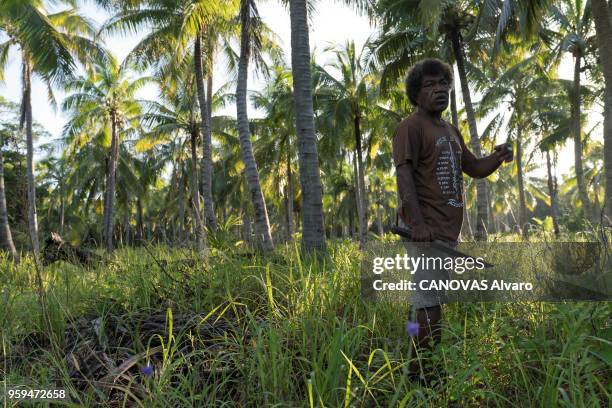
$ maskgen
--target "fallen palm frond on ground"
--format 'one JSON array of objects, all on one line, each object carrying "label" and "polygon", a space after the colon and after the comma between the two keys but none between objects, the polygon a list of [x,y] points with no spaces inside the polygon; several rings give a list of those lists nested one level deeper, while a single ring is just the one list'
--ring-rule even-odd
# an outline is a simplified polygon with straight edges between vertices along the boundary
[{"label": "fallen palm frond on ground", "polygon": [[234,360],[226,359],[221,365],[213,362],[232,350],[227,349],[222,339],[227,336],[235,337],[239,328],[236,324],[218,316],[208,316],[186,312],[174,316],[170,311],[163,313],[152,311],[121,315],[109,314],[97,317],[79,318],[69,323],[65,333],[65,361],[71,380],[81,392],[91,387],[102,393],[107,401],[131,399],[124,390],[129,390],[139,399],[145,398],[148,392],[146,380],[162,372],[169,359],[178,359],[197,373],[202,382],[206,381],[212,371],[231,371],[236,369]]},{"label": "fallen palm frond on ground", "polygon": [[92,251],[79,247],[74,246],[64,241],[58,233],[51,233],[45,242],[45,245],[42,252],[42,259],[43,265],[49,265],[55,262],[64,261],[86,267],[91,267],[102,261],[101,257]]}]

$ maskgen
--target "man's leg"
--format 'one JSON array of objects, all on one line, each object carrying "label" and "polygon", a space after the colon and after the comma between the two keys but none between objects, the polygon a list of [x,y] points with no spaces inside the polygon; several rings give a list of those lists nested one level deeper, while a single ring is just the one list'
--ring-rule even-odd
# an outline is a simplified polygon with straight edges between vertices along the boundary
[{"label": "man's leg", "polygon": [[[419,268],[412,276],[412,282],[416,283],[416,290],[410,294],[410,321],[418,323],[419,330],[413,338],[416,350],[412,354],[414,359],[409,366],[411,377],[419,377],[422,373],[426,376],[431,373],[432,364],[428,363],[423,367],[423,357],[431,353],[441,341],[442,310],[441,305],[447,303],[447,296],[445,291],[432,289],[426,290],[420,290],[420,282],[424,280],[431,281],[443,281],[449,279],[449,272],[444,269],[431,268]],[[404,242],[407,255],[413,258],[424,256],[432,258],[438,258],[446,256],[429,247],[410,242]]]}]

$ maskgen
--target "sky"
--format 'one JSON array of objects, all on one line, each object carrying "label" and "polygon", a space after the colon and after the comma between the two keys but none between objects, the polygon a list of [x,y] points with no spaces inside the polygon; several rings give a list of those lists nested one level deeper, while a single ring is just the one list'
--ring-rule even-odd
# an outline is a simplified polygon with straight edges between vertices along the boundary
[{"label": "sky", "polygon": [[[354,40],[358,51],[374,31],[365,16],[359,16],[351,9],[331,0],[322,0],[318,4],[316,13],[311,20],[310,35],[311,48],[321,63],[325,63],[324,48],[330,44],[341,44],[349,40]],[[32,98],[34,120],[42,124],[54,138],[58,138],[67,119],[60,110],[55,111],[48,100],[46,87],[38,80],[34,79]],[[259,3],[259,9],[262,19],[277,35],[285,53],[285,60],[290,61],[290,23],[288,10],[276,1],[268,1]],[[0,84],[0,95],[15,102],[19,102],[21,89],[19,56],[14,50],[9,57],[9,64],[4,83]],[[143,35],[125,35],[118,34],[106,39],[106,45],[121,62],[138,42]],[[87,2],[82,8],[82,13],[100,25],[108,16],[104,11]],[[560,174],[568,171],[573,162],[573,149],[571,141],[561,151],[559,165]],[[223,63],[219,60],[214,69],[215,88],[221,87],[229,78]],[[152,85],[140,91],[139,97],[145,99],[156,99],[159,93]],[[571,79],[571,62],[567,61],[561,64],[560,77]],[[256,78],[249,78],[249,90],[260,89],[264,83]],[[229,106],[216,114],[227,114],[235,116],[235,106]],[[60,104],[64,94],[56,90],[56,98]],[[536,176],[544,176],[544,169],[535,172]],[[256,117],[258,113],[251,110],[250,117]],[[40,140],[39,145],[49,140]],[[485,125],[480,123],[479,130]]]}]

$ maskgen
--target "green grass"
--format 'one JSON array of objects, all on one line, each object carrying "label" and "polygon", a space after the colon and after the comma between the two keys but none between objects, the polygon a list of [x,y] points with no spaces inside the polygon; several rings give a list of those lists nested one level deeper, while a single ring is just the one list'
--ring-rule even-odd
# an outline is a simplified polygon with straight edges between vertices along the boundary
[{"label": "green grass", "polygon": [[[355,243],[338,241],[329,244],[329,256],[323,260],[301,259],[295,246],[280,247],[272,257],[249,257],[236,250],[213,250],[207,264],[187,265],[179,261],[193,257],[189,251],[163,247],[117,250],[109,263],[90,270],[61,262],[40,270],[45,284],[44,313],[36,293],[36,272],[30,258],[17,265],[0,260],[0,339],[2,347],[2,379],[7,387],[26,384],[31,388],[66,388],[71,398],[70,406],[198,407],[202,406],[353,407],[593,407],[608,406],[611,397],[612,313],[611,303],[517,303],[453,304],[445,306],[445,327],[442,345],[429,358],[446,371],[442,386],[426,388],[408,382],[405,375],[410,355],[410,341],[404,331],[408,306],[365,303],[360,296],[359,253]],[[84,385],[70,377],[67,359],[71,322],[81,317],[84,322],[99,318],[93,340],[102,346],[115,365],[123,363],[121,356],[144,355],[110,386]],[[139,370],[149,362],[156,368],[153,376],[145,377]],[[200,324],[188,325],[181,319],[198,313]],[[148,319],[157,322],[159,330],[146,326]],[[155,347],[161,347],[158,353],[147,355]],[[89,332],[80,331],[83,341]],[[118,335],[123,337],[117,350]]]}]

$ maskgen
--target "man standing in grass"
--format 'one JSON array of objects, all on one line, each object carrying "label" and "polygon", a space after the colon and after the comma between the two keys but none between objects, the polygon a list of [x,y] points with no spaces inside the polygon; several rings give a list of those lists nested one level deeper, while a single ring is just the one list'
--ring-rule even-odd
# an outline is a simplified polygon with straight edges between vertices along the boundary
[{"label": "man standing in grass", "polygon": [[[476,158],[466,146],[458,129],[441,118],[448,106],[453,77],[451,66],[437,59],[425,59],[414,65],[406,78],[406,90],[410,101],[417,110],[398,125],[393,138],[393,157],[396,170],[398,191],[400,200],[398,224],[412,228],[411,242],[404,242],[409,256],[446,256],[435,251],[422,242],[440,241],[452,247],[456,247],[463,220],[463,173],[475,178],[487,177],[500,167],[503,162],[512,160],[512,148],[507,144],[496,146],[493,154],[483,158]],[[441,338],[441,304],[446,303],[445,293],[436,291],[411,291],[411,315],[408,330],[416,338],[417,352],[431,351]],[[426,270],[413,276],[414,281],[425,279],[431,280],[449,276],[447,271]],[[410,367],[411,376],[418,377],[421,372],[421,365],[415,360]]]}]

